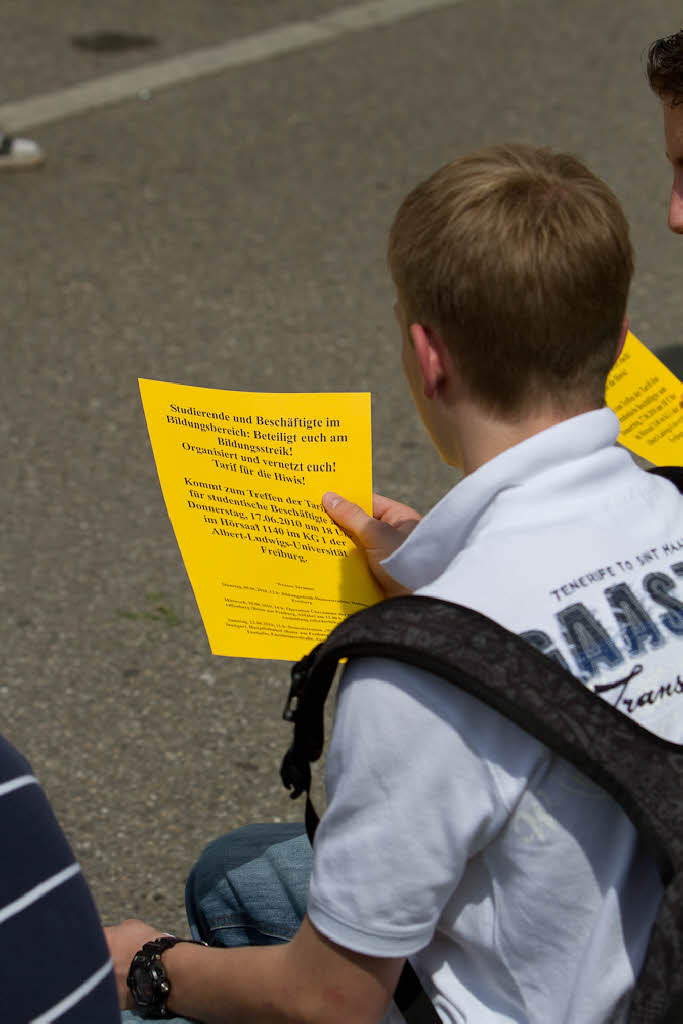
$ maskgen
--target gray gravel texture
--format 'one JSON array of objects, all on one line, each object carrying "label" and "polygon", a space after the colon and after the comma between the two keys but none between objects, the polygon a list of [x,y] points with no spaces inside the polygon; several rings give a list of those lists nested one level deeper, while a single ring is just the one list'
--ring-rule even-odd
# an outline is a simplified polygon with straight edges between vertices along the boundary
[{"label": "gray gravel texture", "polygon": [[[36,134],[49,155],[42,171],[0,178],[4,271],[1,278],[3,477],[1,730],[30,757],[78,854],[106,921],[132,915],[183,932],[183,878],[205,843],[229,827],[252,821],[300,816],[279,785],[278,765],[290,731],[279,717],[289,681],[286,663],[212,657],[162,501],[137,390],[137,376],[229,389],[290,391],[369,390],[373,393],[375,487],[425,510],[454,480],[420,431],[402,376],[384,253],[386,230],[396,205],[414,182],[456,154],[493,141],[522,140],[574,150],[612,185],[630,217],[638,261],[630,308],[632,330],[683,374],[681,312],[683,241],[668,234],[665,222],[670,173],[665,159],[658,106],[644,82],[641,57],[650,39],[679,28],[680,4],[674,0],[604,4],[589,0],[467,0],[460,5],[340,39],[41,128]],[[203,0],[91,3],[5,0],[4,99],[17,99],[331,9],[335,4],[300,0],[220,3]],[[70,36],[107,30],[152,34],[158,43],[143,51],[97,55],[72,48]]]}]

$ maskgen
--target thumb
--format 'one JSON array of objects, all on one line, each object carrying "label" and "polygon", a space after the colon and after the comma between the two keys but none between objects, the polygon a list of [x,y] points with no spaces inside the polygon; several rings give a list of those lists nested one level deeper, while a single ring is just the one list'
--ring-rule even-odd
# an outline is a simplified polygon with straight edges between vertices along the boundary
[{"label": "thumb", "polygon": [[360,540],[363,534],[367,534],[368,528],[374,521],[360,506],[333,492],[327,492],[322,499],[323,506],[330,517],[352,540],[356,541]]},{"label": "thumb", "polygon": [[393,526],[370,516],[358,505],[332,492],[327,492],[322,499],[323,506],[330,517],[353,542],[366,558],[369,568],[386,597],[408,592],[382,567],[381,562],[400,546],[404,538],[399,530]]},{"label": "thumb", "polygon": [[323,506],[332,519],[365,555],[373,562],[378,562],[389,555],[402,543],[403,537],[396,528],[369,515],[358,505],[332,492],[327,492],[322,499]]}]

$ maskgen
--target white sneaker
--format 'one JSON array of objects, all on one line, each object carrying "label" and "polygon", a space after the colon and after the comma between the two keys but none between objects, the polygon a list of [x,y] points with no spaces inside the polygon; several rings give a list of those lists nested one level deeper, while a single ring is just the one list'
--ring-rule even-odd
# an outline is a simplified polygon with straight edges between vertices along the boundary
[{"label": "white sneaker", "polygon": [[45,155],[40,147],[35,141],[6,134],[0,132],[0,170],[9,169],[19,169],[35,167],[43,163],[45,159]]}]

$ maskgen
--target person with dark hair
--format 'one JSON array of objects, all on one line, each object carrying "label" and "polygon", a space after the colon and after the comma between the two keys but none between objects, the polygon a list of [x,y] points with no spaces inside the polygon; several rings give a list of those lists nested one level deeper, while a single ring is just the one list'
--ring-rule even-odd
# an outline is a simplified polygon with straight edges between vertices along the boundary
[{"label": "person with dark hair", "polygon": [[[240,1021],[322,1024],[394,1024],[403,1018],[391,998],[407,958],[442,1020],[498,1024],[601,1024],[623,1020],[663,892],[657,869],[627,816],[608,794],[496,710],[429,672],[388,658],[351,658],[341,679],[325,774],[328,802],[311,850],[302,825],[253,825],[214,841],[191,871],[186,892],[192,934],[215,949],[178,941],[134,920],[108,930],[126,1020],[176,1013],[211,1024]],[[389,236],[388,261],[395,287],[403,369],[419,416],[442,459],[465,474],[423,519],[409,507],[377,496],[373,517],[336,494],[322,497],[329,516],[354,539],[387,596],[408,591],[468,606],[521,636],[640,723],[675,742],[683,741],[683,689],[679,677],[683,641],[683,496],[670,481],[643,471],[617,443],[620,423],[605,403],[606,380],[627,333],[626,307],[633,264],[627,221],[611,189],[573,156],[522,145],[493,146],[449,163],[413,189],[398,210]]]},{"label": "person with dark hair", "polygon": [[650,86],[662,101],[667,156],[673,167],[674,177],[669,205],[668,222],[672,231],[683,235],[683,28],[678,33],[657,40],[649,47],[647,59],[647,73]]}]

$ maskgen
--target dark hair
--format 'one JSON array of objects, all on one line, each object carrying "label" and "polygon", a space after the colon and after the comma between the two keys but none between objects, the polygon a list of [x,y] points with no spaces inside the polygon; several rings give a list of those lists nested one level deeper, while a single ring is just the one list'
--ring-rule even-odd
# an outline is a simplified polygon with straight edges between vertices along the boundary
[{"label": "dark hair", "polygon": [[388,251],[389,263],[400,301],[409,319],[440,329],[472,391],[484,405],[505,415],[517,415],[543,399],[559,407],[597,407],[603,405],[606,377],[615,359],[633,267],[628,225],[616,197],[606,185],[573,156],[522,145],[499,145],[465,156],[444,167],[414,189],[400,207],[391,229]]},{"label": "dark hair", "polygon": [[655,93],[675,106],[683,103],[683,28],[675,34],[655,40],[649,48],[647,58],[647,74],[650,86]]}]

